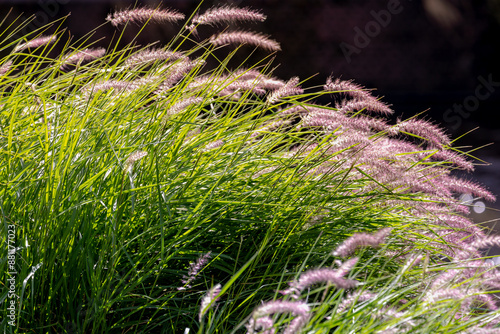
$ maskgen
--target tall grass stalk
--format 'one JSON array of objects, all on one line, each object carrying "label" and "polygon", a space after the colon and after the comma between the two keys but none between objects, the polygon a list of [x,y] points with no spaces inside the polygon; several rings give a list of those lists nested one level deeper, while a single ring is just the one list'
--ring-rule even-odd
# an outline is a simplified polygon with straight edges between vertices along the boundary
[{"label": "tall grass stalk", "polygon": [[[478,333],[496,333],[499,316],[492,293],[500,284],[497,270],[481,258],[481,248],[500,242],[463,216],[469,209],[456,198],[463,192],[494,201],[494,196],[479,185],[454,177],[454,169],[473,170],[468,154],[452,147],[452,142],[438,126],[415,118],[392,124],[384,117],[393,112],[389,106],[359,85],[329,77],[324,87],[305,88],[299,78],[281,80],[272,76],[272,51],[279,50],[277,42],[255,32],[226,31],[222,24],[265,19],[263,13],[223,6],[190,16],[167,47],[130,44],[120,49],[124,30],[142,32],[143,24],[174,24],[185,16],[170,9],[137,8],[107,16],[118,31],[112,44],[103,49],[88,35],[73,43],[59,22],[12,41],[13,33],[6,32],[0,49],[9,53],[0,60],[0,213],[3,247],[0,264],[2,329],[5,333],[327,333]],[[236,53],[262,52],[262,60],[235,65]],[[51,38],[30,43],[50,29],[56,29]],[[331,105],[317,105],[318,98],[331,97]],[[203,28],[214,34],[205,40],[198,37]],[[243,45],[227,49],[226,43]]]}]

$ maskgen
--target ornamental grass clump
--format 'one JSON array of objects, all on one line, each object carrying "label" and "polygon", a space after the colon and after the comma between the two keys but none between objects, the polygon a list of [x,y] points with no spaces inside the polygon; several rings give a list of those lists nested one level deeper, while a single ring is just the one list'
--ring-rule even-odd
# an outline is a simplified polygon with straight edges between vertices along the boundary
[{"label": "ornamental grass clump", "polygon": [[[266,16],[250,8],[216,7],[186,17],[173,9],[133,8],[112,13],[105,19],[117,32],[140,33],[142,24],[165,24],[179,26],[179,32],[166,46],[129,44],[121,48],[121,36],[104,47],[92,41],[92,33],[73,44],[66,32],[50,25],[20,38],[6,26],[0,47],[6,55],[0,61],[0,157],[1,228],[4,232],[4,253],[14,257],[0,261],[4,282],[15,282],[3,287],[0,301],[4,312],[13,305],[12,317],[0,320],[4,332],[111,333],[124,332],[153,333],[496,333],[499,314],[494,293],[500,286],[498,270],[483,258],[483,249],[500,242],[466,217],[469,207],[457,198],[464,193],[494,201],[495,196],[473,181],[458,177],[455,170],[473,171],[472,155],[458,150],[443,129],[424,119],[412,118],[393,123],[386,117],[394,112],[390,106],[360,85],[333,77],[325,79],[325,87],[310,88],[298,78],[275,78],[270,55],[280,49],[278,42],[243,27],[248,24],[254,30]],[[252,51],[263,56],[260,61],[235,64],[235,54]],[[214,35],[205,39],[199,38],[202,28]],[[327,106],[316,102],[330,97]],[[218,55],[227,49],[226,59]]]}]

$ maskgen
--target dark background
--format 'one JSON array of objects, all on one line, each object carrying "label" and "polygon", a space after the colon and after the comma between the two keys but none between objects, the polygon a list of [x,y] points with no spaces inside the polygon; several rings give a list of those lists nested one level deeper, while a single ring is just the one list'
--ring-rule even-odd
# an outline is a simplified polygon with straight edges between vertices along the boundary
[{"label": "dark background", "polygon": [[[322,85],[330,74],[345,79],[352,79],[369,88],[377,88],[376,94],[384,97],[384,101],[393,105],[397,117],[407,118],[427,110],[425,117],[446,128],[453,138],[476,129],[456,142],[456,146],[479,147],[500,141],[500,67],[496,64],[500,58],[500,0],[257,0],[219,1],[207,0],[202,5],[203,10],[215,5],[228,3],[260,9],[269,17],[265,23],[252,24],[247,27],[268,34],[281,43],[283,51],[277,54],[275,63],[280,64],[274,73],[284,79],[297,75],[302,79],[310,78],[306,86]],[[105,17],[113,10],[126,8],[135,5],[133,1],[64,0],[0,1],[0,18],[12,10],[8,18],[36,16],[29,30],[71,13],[64,23],[75,38],[81,37],[104,22]],[[478,166],[476,174],[467,177],[478,181],[500,196],[500,149],[497,143],[473,152],[476,157],[493,164],[486,166]],[[149,25],[144,32],[144,44],[156,40],[168,42],[179,29],[180,25]],[[164,0],[163,7],[175,8],[189,16],[199,4],[198,0]],[[477,222],[488,221],[492,227],[499,218],[500,204],[496,203],[483,214],[471,214]],[[90,39],[107,46],[111,37],[118,31],[109,24],[100,28]],[[489,91],[480,88],[480,93],[489,93],[487,98],[476,99],[476,92],[482,80],[488,80],[499,83]],[[398,8],[382,26],[375,18],[392,5]],[[138,3],[156,7],[160,1],[138,1]],[[345,52],[347,47],[356,47],[356,51],[346,58]],[[369,35],[360,43],[360,34],[368,30]],[[461,106],[462,114],[455,112]]]}]

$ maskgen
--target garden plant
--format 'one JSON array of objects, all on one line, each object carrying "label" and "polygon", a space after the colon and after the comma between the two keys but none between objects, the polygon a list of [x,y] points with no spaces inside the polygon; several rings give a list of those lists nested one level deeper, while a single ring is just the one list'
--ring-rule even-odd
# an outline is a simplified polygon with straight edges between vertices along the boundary
[{"label": "garden plant", "polygon": [[[483,187],[456,173],[475,169],[473,151],[463,152],[440,127],[420,116],[392,122],[393,109],[383,99],[355,82],[326,75],[322,87],[308,87],[306,79],[273,77],[273,55],[281,49],[277,40],[252,30],[267,17],[257,9],[226,6],[201,7],[189,17],[173,9],[139,7],[116,11],[103,20],[103,25],[112,25],[116,32],[106,48],[96,46],[92,32],[80,39],[70,37],[62,19],[23,36],[16,35],[28,23],[4,18],[1,25],[0,93],[0,224],[2,242],[1,271],[1,331],[9,333],[500,333],[495,291],[500,287],[499,271],[484,258],[484,250],[500,241],[466,217],[470,208],[458,199],[464,193],[492,201],[496,198]],[[167,45],[122,43],[125,30],[140,34],[145,26],[157,24],[178,26],[178,32]]]}]

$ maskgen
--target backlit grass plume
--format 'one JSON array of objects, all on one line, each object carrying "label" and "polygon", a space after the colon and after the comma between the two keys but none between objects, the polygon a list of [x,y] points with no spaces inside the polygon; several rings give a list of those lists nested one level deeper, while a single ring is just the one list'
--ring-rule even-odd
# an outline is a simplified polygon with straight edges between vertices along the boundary
[{"label": "backlit grass plume", "polygon": [[[474,170],[470,155],[459,151],[441,127],[419,117],[391,122],[392,107],[359,84],[331,77],[325,80],[325,87],[310,88],[297,77],[275,78],[269,58],[238,64],[233,55],[263,48],[264,57],[281,49],[278,42],[264,35],[231,26],[250,23],[256,28],[266,15],[248,8],[214,7],[189,18],[172,9],[136,8],[113,12],[102,22],[119,27],[131,23],[130,32],[146,23],[165,24],[179,23],[179,33],[166,46],[126,45],[119,38],[106,46],[88,36],[73,44],[68,34],[49,25],[16,40],[8,29],[1,47],[6,55],[0,61],[0,158],[0,211],[3,253],[0,269],[3,276],[1,329],[6,333],[454,333],[498,332],[498,304],[492,292],[500,288],[499,272],[482,257],[485,248],[500,242],[466,217],[469,207],[458,199],[463,192],[492,201],[496,197],[480,185],[454,172]],[[193,29],[208,29],[212,36],[202,41]]]}]

